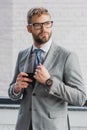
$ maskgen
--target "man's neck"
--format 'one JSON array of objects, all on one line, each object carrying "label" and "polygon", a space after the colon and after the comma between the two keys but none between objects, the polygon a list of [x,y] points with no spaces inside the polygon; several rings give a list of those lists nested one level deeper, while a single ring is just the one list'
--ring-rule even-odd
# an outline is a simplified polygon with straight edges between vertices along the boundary
[{"label": "man's neck", "polygon": [[36,48],[40,48],[45,44],[47,43],[45,43],[39,44],[34,42],[34,44]]},{"label": "man's neck", "polygon": [[44,43],[41,45],[33,44],[33,49],[40,48],[41,49],[47,53],[52,43],[52,38],[50,38],[48,42]]}]

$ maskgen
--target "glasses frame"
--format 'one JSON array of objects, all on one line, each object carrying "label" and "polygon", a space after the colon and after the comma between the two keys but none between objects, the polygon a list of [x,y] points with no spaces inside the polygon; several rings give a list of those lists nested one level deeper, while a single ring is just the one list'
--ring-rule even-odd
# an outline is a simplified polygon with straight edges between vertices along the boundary
[{"label": "glasses frame", "polygon": [[[45,21],[47,22],[39,23],[30,23],[29,25],[34,27],[36,29],[41,29],[43,26],[43,24],[46,28],[51,28],[53,24],[53,21]],[[47,27],[46,23],[47,23],[50,22],[50,26],[48,27]],[[36,25],[38,26],[35,26]]]}]

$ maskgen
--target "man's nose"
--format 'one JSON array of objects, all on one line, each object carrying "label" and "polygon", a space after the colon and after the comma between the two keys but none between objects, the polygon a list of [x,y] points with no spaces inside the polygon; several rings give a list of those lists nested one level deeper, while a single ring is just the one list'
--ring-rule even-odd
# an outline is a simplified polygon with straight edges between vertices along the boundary
[{"label": "man's nose", "polygon": [[46,29],[45,25],[43,23],[41,26],[41,29],[44,29],[42,30]]}]

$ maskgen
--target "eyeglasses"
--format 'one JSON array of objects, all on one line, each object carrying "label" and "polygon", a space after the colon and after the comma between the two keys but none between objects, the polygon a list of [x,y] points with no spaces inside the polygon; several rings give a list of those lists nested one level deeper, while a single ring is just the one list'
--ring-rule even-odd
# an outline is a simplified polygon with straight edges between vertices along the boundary
[{"label": "eyeglasses", "polygon": [[37,29],[41,29],[43,26],[44,24],[44,27],[49,28],[51,28],[53,24],[53,21],[47,21],[43,23],[33,23],[28,25],[35,27],[33,28]]}]

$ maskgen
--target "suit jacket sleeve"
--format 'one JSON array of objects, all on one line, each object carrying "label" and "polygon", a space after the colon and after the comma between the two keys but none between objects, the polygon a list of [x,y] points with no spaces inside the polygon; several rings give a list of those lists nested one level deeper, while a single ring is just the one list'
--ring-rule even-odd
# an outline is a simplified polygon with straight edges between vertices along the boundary
[{"label": "suit jacket sleeve", "polygon": [[82,76],[81,77],[81,73],[78,59],[76,55],[77,54],[71,53],[67,56],[67,57],[64,67],[64,78],[63,76],[64,81],[61,81],[55,77],[51,77],[53,78],[53,84],[49,92],[49,94],[51,94],[58,97],[59,98],[71,104],[76,105],[82,106],[85,103],[86,99],[86,95],[85,91],[86,92]]},{"label": "suit jacket sleeve", "polygon": [[14,86],[16,82],[16,79],[19,73],[19,60],[21,57],[21,52],[20,52],[17,59],[15,70],[14,76],[12,81],[9,87],[8,92],[9,97],[13,100],[17,100],[20,99],[21,95],[22,97],[23,89],[20,93],[16,94],[13,92],[13,90]]}]

